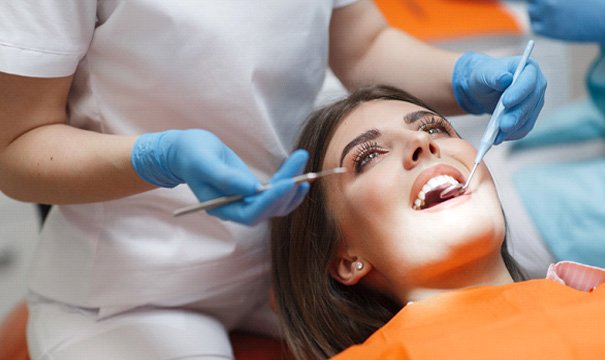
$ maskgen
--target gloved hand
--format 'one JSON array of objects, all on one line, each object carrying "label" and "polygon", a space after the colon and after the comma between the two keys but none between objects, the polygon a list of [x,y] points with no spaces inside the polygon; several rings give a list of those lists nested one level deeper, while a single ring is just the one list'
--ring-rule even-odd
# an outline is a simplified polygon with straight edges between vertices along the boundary
[{"label": "gloved hand", "polygon": [[605,1],[601,0],[584,0],[580,1],[564,0],[528,0],[528,11],[531,22],[532,30],[536,33],[549,37],[562,40],[585,42],[594,42],[605,43],[605,21],[602,20],[605,15]]},{"label": "gloved hand", "polygon": [[310,187],[307,183],[296,185],[289,178],[301,174],[308,159],[308,153],[303,150],[294,151],[271,180],[271,188],[256,195],[261,184],[240,158],[217,137],[208,131],[197,129],[190,130],[172,130],[156,133],[150,133],[139,136],[136,141],[131,154],[131,162],[137,174],[145,181],[161,187],[172,187],[184,183],[188,185],[200,202],[221,196],[239,194],[248,196],[242,200],[213,209],[207,212],[224,220],[229,220],[248,225],[254,225],[271,217],[285,215],[299,205]]},{"label": "gloved hand", "polygon": [[457,61],[454,67],[452,82],[454,95],[459,105],[468,113],[477,114],[492,113],[501,95],[505,109],[500,120],[500,130],[495,141],[496,146],[505,140],[514,140],[524,137],[533,127],[540,111],[544,104],[544,98],[547,82],[537,63],[530,58],[514,84],[511,86],[513,75],[519,61],[520,57],[493,58],[483,54],[469,52],[462,55]]}]

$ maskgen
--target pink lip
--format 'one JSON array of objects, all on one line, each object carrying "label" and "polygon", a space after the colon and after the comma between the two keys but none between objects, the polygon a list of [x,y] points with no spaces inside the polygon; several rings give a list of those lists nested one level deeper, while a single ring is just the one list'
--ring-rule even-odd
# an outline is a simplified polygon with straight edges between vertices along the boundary
[{"label": "pink lip", "polygon": [[447,175],[451,176],[463,185],[465,178],[460,171],[452,166],[444,164],[440,164],[429,168],[421,172],[415,180],[412,187],[410,195],[410,206],[413,206],[414,202],[417,198],[419,193],[424,185],[432,178],[436,176],[443,175]]}]

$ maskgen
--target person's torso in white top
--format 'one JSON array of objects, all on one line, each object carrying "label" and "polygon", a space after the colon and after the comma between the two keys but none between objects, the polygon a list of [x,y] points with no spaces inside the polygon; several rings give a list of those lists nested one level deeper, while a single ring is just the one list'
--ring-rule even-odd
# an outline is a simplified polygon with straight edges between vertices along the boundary
[{"label": "person's torso in white top", "polygon": [[[19,0],[9,0],[7,7],[0,5],[0,18],[10,31],[0,37],[0,70],[30,76],[68,76],[78,64],[69,101],[69,123],[77,127],[112,134],[137,134],[173,129],[201,128],[213,132],[240,156],[262,180],[268,179],[289,153],[303,120],[312,109],[314,99],[321,86],[327,64],[329,22],[333,7],[346,4],[353,0],[185,0],[175,1],[153,0],[57,0],[36,4],[34,13]],[[266,288],[269,267],[266,223],[252,228],[218,220],[202,213],[173,218],[172,210],[197,201],[185,184],[172,189],[160,189],[118,200],[91,204],[55,207],[46,221],[31,272],[30,288],[39,295],[78,306],[109,309],[147,304],[173,306],[198,301],[242,301],[236,294],[253,294],[260,288]],[[26,31],[19,29],[23,23],[32,24]]]}]

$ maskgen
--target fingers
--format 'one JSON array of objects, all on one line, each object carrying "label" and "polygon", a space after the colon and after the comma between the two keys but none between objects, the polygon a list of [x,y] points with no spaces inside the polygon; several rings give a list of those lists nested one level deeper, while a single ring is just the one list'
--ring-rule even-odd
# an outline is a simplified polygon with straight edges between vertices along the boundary
[{"label": "fingers", "polygon": [[500,131],[493,144],[497,145],[506,140],[517,140],[527,135],[534,125],[544,104],[544,94],[543,92],[538,100],[535,104],[530,103],[530,102],[522,104],[504,113],[500,122]]},{"label": "fingers", "polygon": [[301,204],[305,197],[309,191],[310,187],[309,183],[305,182],[305,183],[300,184],[297,188],[295,195],[291,200],[288,206],[282,210],[281,214],[277,214],[277,216],[284,216],[288,214]]},{"label": "fingers", "polygon": [[[502,101],[505,108],[511,108],[525,101],[530,95],[535,94],[537,89],[538,94],[544,91],[546,86],[545,81],[538,65],[533,59],[529,59],[528,63],[525,66],[514,83],[504,91]],[[515,58],[514,66],[517,66],[519,58]],[[537,103],[538,98],[537,96],[536,101]]]},{"label": "fingers", "polygon": [[291,178],[302,173],[308,159],[308,153],[302,149],[292,153],[272,178],[270,188],[263,192],[257,193],[261,185],[256,177],[238,155],[227,146],[216,136],[206,131],[195,129],[186,131],[180,131],[169,134],[173,137],[169,143],[168,151],[161,152],[162,156],[169,159],[167,166],[174,168],[176,172],[188,185],[199,200],[203,201],[226,195],[249,195],[242,200],[210,210],[208,213],[223,219],[251,225],[267,219],[273,216],[282,216],[289,212],[301,202],[308,189],[308,184],[297,186]]},{"label": "fingers", "polygon": [[175,131],[173,137],[169,142],[169,151],[163,151],[167,166],[190,186],[193,191],[200,200],[204,200],[204,197],[216,190],[222,195],[243,194],[249,194],[254,193],[260,184],[256,178],[240,158],[214,134],[200,129],[193,129],[182,131]]},{"label": "fingers", "polygon": [[248,225],[254,225],[273,217],[286,215],[300,204],[309,190],[309,183],[304,183],[297,185],[290,179],[302,173],[308,159],[308,155],[307,151],[301,150],[296,150],[290,156],[273,176],[271,182],[271,187],[267,190],[262,192],[245,198],[241,201],[210,210],[208,213],[224,220],[229,220],[234,221]]},{"label": "fingers", "polygon": [[290,178],[302,174],[309,157],[308,152],[305,150],[300,149],[294,151],[286,160],[272,178],[271,181],[272,182],[283,179]]},{"label": "fingers", "polygon": [[516,140],[522,138],[528,134],[534,126],[540,111],[544,104],[544,98],[542,98],[538,104],[538,105],[528,117],[535,120],[525,122],[520,128],[513,132],[508,136],[507,140]]},{"label": "fingers", "polygon": [[501,66],[494,67],[490,63],[490,68],[485,71],[479,73],[482,78],[480,82],[486,85],[490,88],[499,92],[506,90],[512,82],[513,76],[512,72],[508,71]]},{"label": "fingers", "polygon": [[[219,191],[220,193],[229,195],[238,194],[246,195],[255,193],[261,184],[244,162],[228,147],[224,147],[222,151],[223,159],[210,159],[200,158],[197,162],[200,166],[199,174],[205,174],[204,178],[200,175],[199,179],[200,186],[203,184]],[[196,183],[198,183],[198,179],[193,177],[188,183],[195,190]]]},{"label": "fingers", "polygon": [[272,217],[278,217],[287,215],[301,203],[310,188],[310,184],[305,182],[297,185],[292,188],[288,192],[283,194],[262,212],[263,216],[257,221],[261,221]]},{"label": "fingers", "polygon": [[291,210],[289,206],[293,205],[293,200],[297,199],[297,185],[289,180],[282,180],[273,184],[270,189],[261,193],[246,198],[242,201],[230,204],[208,211],[209,214],[216,216],[224,220],[229,220],[248,225],[255,225],[274,216],[282,216],[286,210]]},{"label": "fingers", "polygon": [[514,83],[504,92],[502,100],[505,110],[500,120],[499,126],[501,131],[496,138],[494,144],[498,144],[505,140],[512,140],[521,138],[527,134],[533,127],[538,115],[544,104],[544,97],[547,84],[538,66],[531,58],[530,60]]},{"label": "fingers", "polygon": [[504,141],[506,140],[506,136],[508,135],[500,130],[497,135],[494,141],[494,145],[498,145]]}]

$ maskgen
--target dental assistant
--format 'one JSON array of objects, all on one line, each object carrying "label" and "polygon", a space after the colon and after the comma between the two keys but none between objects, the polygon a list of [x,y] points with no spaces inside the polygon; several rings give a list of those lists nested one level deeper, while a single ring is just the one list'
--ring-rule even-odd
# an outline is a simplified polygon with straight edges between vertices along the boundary
[{"label": "dental assistant", "polygon": [[560,0],[528,0],[528,11],[532,30],[536,33],[551,38],[571,42],[590,42],[599,44],[601,50],[598,57],[593,63],[587,75],[587,86],[592,99],[601,112],[605,114],[605,83],[603,79],[605,71],[605,23],[602,19],[605,15],[605,2],[598,0],[586,0],[581,2]]},{"label": "dental assistant", "polygon": [[[288,214],[304,197],[309,185],[296,186],[285,179],[301,173],[307,159],[307,152],[297,151],[288,156],[302,121],[311,111],[328,65],[350,90],[376,81],[409,89],[444,113],[490,113],[503,93],[506,110],[497,142],[522,137],[531,129],[542,106],[546,82],[537,64],[531,60],[513,87],[509,85],[519,57],[493,58],[477,53],[458,54],[431,47],[389,27],[371,0],[264,1],[54,0],[7,0],[0,2],[0,191],[20,201],[55,204],[45,222],[30,273],[28,342],[32,359],[121,359],[232,358],[227,332],[238,329],[277,335],[274,316],[268,306],[269,270],[266,218]],[[172,218],[172,210],[206,199],[229,194],[251,195],[244,201],[198,214]],[[252,195],[260,184],[270,180],[275,186],[260,195]]]}]

